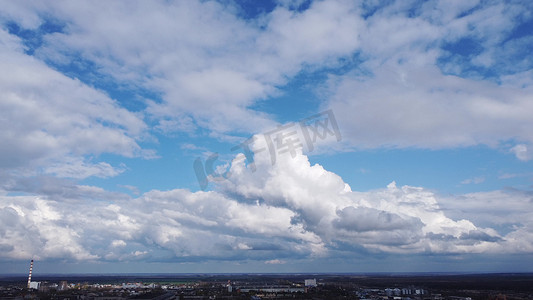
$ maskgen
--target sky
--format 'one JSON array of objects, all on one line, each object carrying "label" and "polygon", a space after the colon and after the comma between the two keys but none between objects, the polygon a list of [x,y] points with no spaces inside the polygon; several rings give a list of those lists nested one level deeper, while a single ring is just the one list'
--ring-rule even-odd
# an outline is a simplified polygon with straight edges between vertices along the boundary
[{"label": "sky", "polygon": [[35,260],[34,273],[80,273],[391,272],[533,272],[533,5],[531,1],[358,1],[244,0],[196,1],[0,1],[0,273],[26,273],[31,259]]}]

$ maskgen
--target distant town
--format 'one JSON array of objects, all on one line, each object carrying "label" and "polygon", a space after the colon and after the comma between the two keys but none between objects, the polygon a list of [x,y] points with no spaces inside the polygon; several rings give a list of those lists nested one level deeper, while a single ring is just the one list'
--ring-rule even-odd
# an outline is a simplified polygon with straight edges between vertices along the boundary
[{"label": "distant town", "polygon": [[391,274],[219,274],[190,274],[136,275],[52,275],[28,277],[12,275],[0,275],[0,299],[7,299],[115,300],[122,299],[157,299],[161,300],[172,299],[370,299],[395,300],[450,299],[454,300],[497,299],[533,299],[533,274],[492,274],[470,275],[416,274],[405,275]]}]

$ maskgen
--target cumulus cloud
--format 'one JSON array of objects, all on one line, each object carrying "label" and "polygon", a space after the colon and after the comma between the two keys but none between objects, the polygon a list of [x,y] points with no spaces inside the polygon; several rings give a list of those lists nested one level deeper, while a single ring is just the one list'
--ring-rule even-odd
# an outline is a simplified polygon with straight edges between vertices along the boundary
[{"label": "cumulus cloud", "polygon": [[139,259],[158,260],[191,261],[202,259],[262,259],[274,256],[283,257],[297,254],[307,256],[322,248],[321,241],[313,233],[304,231],[300,226],[291,224],[293,213],[286,209],[281,208],[241,204],[218,194],[201,192],[193,193],[183,190],[175,190],[167,192],[153,191],[138,198],[114,203],[79,201],[62,202],[34,197],[2,197],[1,202],[3,227],[0,236],[0,243],[10,250],[3,253],[3,258],[25,258],[33,256],[39,259],[62,258],[66,260],[101,260],[106,261]]},{"label": "cumulus cloud", "polygon": [[1,216],[2,228],[0,232],[0,244],[9,245],[11,250],[3,254],[4,258],[9,258],[18,259],[31,257],[35,254],[35,257],[84,260],[97,258],[80,244],[80,232],[75,229],[61,226],[63,215],[52,207],[50,202],[38,198],[28,197],[12,197],[8,203],[2,198]]},{"label": "cumulus cloud", "polygon": [[[289,155],[279,155],[274,166],[271,166],[270,156],[261,152],[254,158],[256,170],[247,168],[242,160],[235,161],[231,168],[231,175],[228,180],[217,183],[221,193],[225,193],[248,203],[264,203],[268,205],[287,208],[294,212],[293,224],[301,224],[304,229],[315,233],[324,241],[329,249],[333,249],[337,243],[358,245],[371,249],[388,252],[416,252],[453,253],[493,251],[505,251],[497,247],[497,243],[504,243],[505,237],[490,227],[496,224],[483,222],[479,225],[470,220],[479,220],[472,217],[477,209],[469,209],[472,215],[465,216],[453,214],[453,220],[440,205],[441,197],[422,188],[406,186],[399,188],[394,182],[384,189],[366,192],[353,192],[336,174],[326,171],[319,165],[310,165],[305,155],[298,155],[294,158]],[[430,237],[438,235],[452,236],[454,242],[443,243]],[[524,202],[511,209],[516,213],[520,212],[529,202]],[[528,216],[520,215],[517,219],[525,226]],[[475,240],[480,242],[464,246],[464,240]],[[494,214],[493,207],[489,205],[484,208]],[[453,207],[454,198],[450,198],[448,203]],[[473,194],[483,199],[481,194]]]},{"label": "cumulus cloud", "polygon": [[344,208],[338,212],[339,219],[334,221],[334,225],[338,228],[356,232],[379,231],[408,230],[414,232],[418,231],[423,226],[419,219],[414,218],[410,220],[406,220],[396,214],[365,207],[357,208],[350,206]]},{"label": "cumulus cloud", "polygon": [[[235,160],[231,166],[232,175],[225,181],[218,182],[216,191],[196,192],[180,189],[165,191],[154,190],[135,198],[114,193],[96,193],[89,188],[77,187],[87,192],[72,193],[69,197],[58,198],[56,193],[41,192],[41,196],[0,196],[0,205],[3,225],[0,234],[0,244],[4,248],[3,258],[26,258],[34,255],[40,259],[61,257],[71,260],[129,261],[140,259],[150,261],[197,261],[209,259],[236,260],[246,259],[263,261],[270,264],[297,258],[328,257],[331,251],[345,249],[345,245],[385,253],[522,253],[531,251],[533,246],[528,238],[532,233],[529,196],[522,193],[493,192],[468,194],[451,199],[444,198],[422,188],[406,186],[399,187],[393,182],[385,188],[366,192],[352,191],[339,176],[326,170],[321,165],[310,165],[306,155],[281,155],[273,166],[266,151],[255,156],[256,171],[246,166],[242,160]],[[512,216],[513,227],[506,231],[501,231],[501,225],[509,221],[508,216]],[[109,201],[99,201],[98,197],[105,197]],[[506,203],[499,200],[506,196]]]}]

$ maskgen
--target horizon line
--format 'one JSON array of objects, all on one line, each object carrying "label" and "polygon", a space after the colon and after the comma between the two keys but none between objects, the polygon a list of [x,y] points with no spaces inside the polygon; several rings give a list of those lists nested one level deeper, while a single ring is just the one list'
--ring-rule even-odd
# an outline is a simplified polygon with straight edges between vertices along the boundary
[{"label": "horizon line", "polygon": [[[370,275],[424,275],[428,276],[435,275],[518,275],[526,275],[530,274],[533,275],[533,272],[493,272],[489,271],[485,272],[477,271],[469,272],[463,271],[453,272],[438,272],[426,271],[414,272],[392,271],[386,272],[185,272],[181,273],[159,272],[133,272],[111,273],[99,273],[95,272],[89,273],[48,273],[32,274],[32,277],[39,276],[59,276],[63,275],[74,276],[151,276],[187,276],[210,275],[252,275],[256,276],[267,275],[357,275],[361,276]],[[0,276],[18,277],[19,276],[27,277],[28,273],[0,273]]]}]

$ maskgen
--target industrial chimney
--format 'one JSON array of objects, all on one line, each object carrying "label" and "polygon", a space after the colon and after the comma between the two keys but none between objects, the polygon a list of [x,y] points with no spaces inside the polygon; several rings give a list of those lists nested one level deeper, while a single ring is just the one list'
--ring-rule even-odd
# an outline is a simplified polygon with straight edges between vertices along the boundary
[{"label": "industrial chimney", "polygon": [[30,287],[32,272],[33,264],[33,260],[32,258],[29,271],[29,275],[27,285],[28,290]]}]

